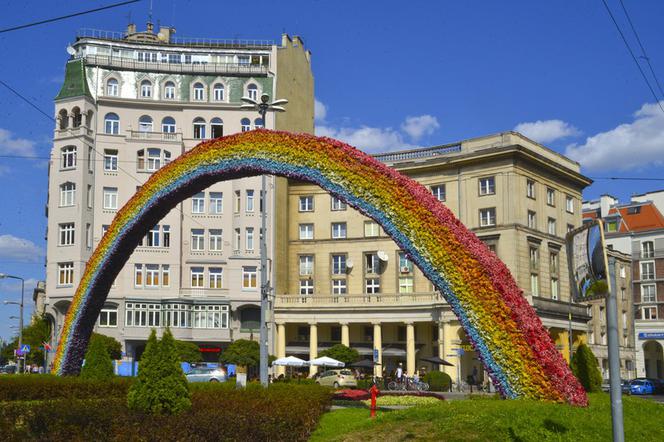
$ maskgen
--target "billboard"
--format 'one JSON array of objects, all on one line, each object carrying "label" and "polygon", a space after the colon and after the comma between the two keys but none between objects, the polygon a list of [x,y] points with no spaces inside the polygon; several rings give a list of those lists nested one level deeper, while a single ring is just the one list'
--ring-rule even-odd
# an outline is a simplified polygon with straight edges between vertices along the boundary
[{"label": "billboard", "polygon": [[567,233],[567,251],[568,263],[572,280],[572,293],[575,302],[605,298],[611,289],[607,270],[608,266],[604,241],[603,226],[601,220],[595,220]]}]

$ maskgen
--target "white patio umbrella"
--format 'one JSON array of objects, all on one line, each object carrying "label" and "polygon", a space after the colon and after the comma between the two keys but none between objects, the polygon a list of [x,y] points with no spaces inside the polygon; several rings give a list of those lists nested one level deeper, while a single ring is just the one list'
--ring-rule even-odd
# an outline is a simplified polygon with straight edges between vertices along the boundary
[{"label": "white patio umbrella", "polygon": [[308,366],[310,363],[294,356],[289,356],[287,357],[279,358],[272,362],[272,365],[281,366],[297,367]]},{"label": "white patio umbrella", "polygon": [[334,367],[340,368],[345,367],[345,363],[326,356],[324,356],[308,361],[309,365],[315,366]]}]

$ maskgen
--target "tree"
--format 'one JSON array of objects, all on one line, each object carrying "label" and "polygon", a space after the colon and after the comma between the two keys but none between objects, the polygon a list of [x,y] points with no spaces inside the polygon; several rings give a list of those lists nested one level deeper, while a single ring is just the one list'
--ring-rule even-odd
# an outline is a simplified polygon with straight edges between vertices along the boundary
[{"label": "tree", "polygon": [[[50,342],[51,333],[49,323],[44,317],[36,317],[29,325],[23,328],[22,344],[30,345],[31,349],[30,353],[26,354],[25,363],[32,364],[43,365],[44,359],[43,342]],[[15,360],[14,350],[18,348],[18,335],[12,341],[8,343],[3,352],[3,356],[9,360]]]},{"label": "tree", "polygon": [[112,360],[120,360],[122,357],[122,350],[121,343],[112,337],[97,333],[92,333],[89,345],[91,345],[94,340],[98,340],[102,342],[106,349],[109,355]]},{"label": "tree", "polygon": [[186,378],[181,368],[174,339],[169,328],[165,332],[161,342],[157,340],[154,328],[147,342],[146,348],[140,360],[137,379],[129,390],[127,400],[129,408],[154,414],[175,414],[186,410],[191,407],[191,398]]},{"label": "tree", "polygon": [[102,380],[111,379],[114,375],[112,359],[109,354],[106,346],[104,340],[100,339],[91,339],[85,357],[85,364],[82,368],[80,376],[85,379]]},{"label": "tree", "polygon": [[230,344],[228,348],[224,351],[222,353],[220,357],[220,362],[228,364],[234,364],[240,366],[245,366],[249,367],[258,365],[260,361],[260,350],[258,342],[250,340],[240,339]]},{"label": "tree", "polygon": [[602,377],[599,368],[598,362],[591,349],[585,344],[578,345],[578,347],[571,360],[571,367],[574,374],[579,380],[582,385],[587,392],[596,392],[601,390]]},{"label": "tree", "polygon": [[355,362],[359,359],[360,355],[356,349],[350,348],[342,344],[336,344],[326,350],[324,350],[319,353],[319,356],[326,356],[345,363],[347,365]]},{"label": "tree", "polygon": [[187,341],[175,340],[175,344],[180,361],[185,362],[195,363],[203,361],[199,348],[196,344]]}]

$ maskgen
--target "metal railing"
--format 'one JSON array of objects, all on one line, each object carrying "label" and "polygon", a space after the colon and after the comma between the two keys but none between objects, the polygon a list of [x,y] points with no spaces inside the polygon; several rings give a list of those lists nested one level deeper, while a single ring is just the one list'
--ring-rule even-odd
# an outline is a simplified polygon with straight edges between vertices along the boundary
[{"label": "metal railing", "polygon": [[461,143],[426,148],[380,154],[372,155],[378,160],[384,162],[390,162],[426,158],[427,158],[461,152],[462,148]]},{"label": "metal railing", "polygon": [[[169,42],[158,42],[164,44],[169,44],[187,47],[204,47],[227,48],[243,48],[268,49],[276,43],[272,40],[266,39],[221,39],[177,37],[171,37]],[[89,28],[78,29],[77,38],[92,38],[106,40],[126,40],[128,36],[127,32],[108,31]]]},{"label": "metal railing", "polygon": [[132,139],[147,140],[157,141],[178,142],[182,142],[182,132],[150,132],[144,131],[128,130],[128,138]]},{"label": "metal railing", "polygon": [[400,306],[411,305],[431,305],[445,302],[444,298],[438,292],[427,292],[425,293],[381,294],[343,295],[327,295],[323,296],[315,295],[277,295],[275,298],[275,307],[327,306],[354,305],[362,306],[373,305],[377,306],[396,305]]},{"label": "metal railing", "polygon": [[216,74],[220,73],[238,75],[267,75],[268,71],[268,66],[250,64],[236,63],[206,63],[202,64],[172,63],[168,63],[141,61],[135,59],[117,56],[101,55],[86,55],[82,57],[86,65],[110,67],[127,70],[157,72],[182,73],[205,73]]}]

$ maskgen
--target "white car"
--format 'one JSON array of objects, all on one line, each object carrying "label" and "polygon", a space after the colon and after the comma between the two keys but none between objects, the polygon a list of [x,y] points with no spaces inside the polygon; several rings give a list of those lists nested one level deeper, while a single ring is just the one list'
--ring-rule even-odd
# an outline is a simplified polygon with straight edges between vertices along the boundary
[{"label": "white car", "polygon": [[193,368],[190,372],[186,374],[186,377],[189,382],[225,382],[227,377],[225,369],[219,368],[197,367],[199,368]]}]

